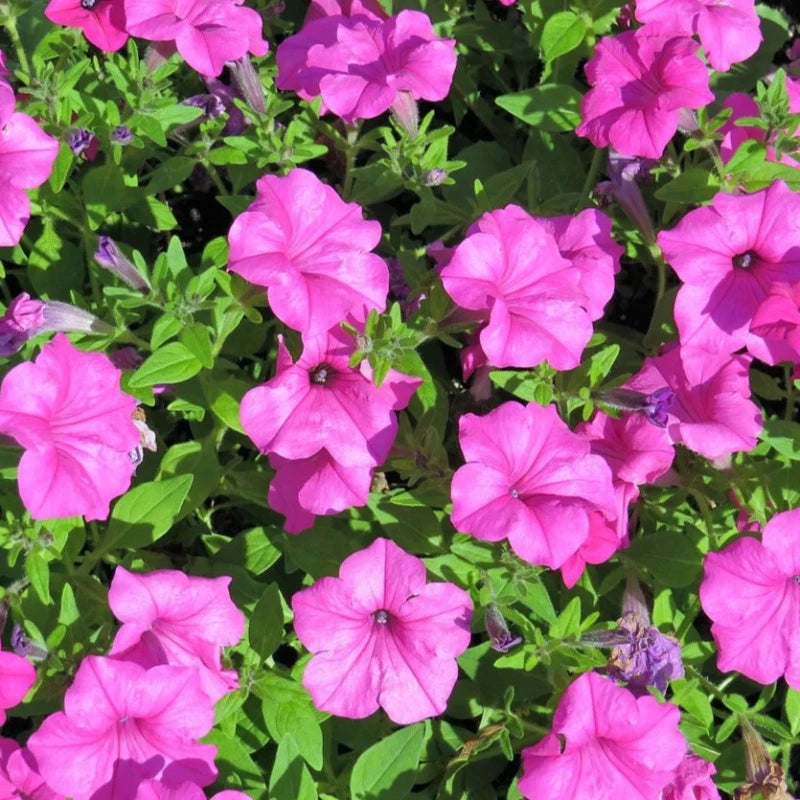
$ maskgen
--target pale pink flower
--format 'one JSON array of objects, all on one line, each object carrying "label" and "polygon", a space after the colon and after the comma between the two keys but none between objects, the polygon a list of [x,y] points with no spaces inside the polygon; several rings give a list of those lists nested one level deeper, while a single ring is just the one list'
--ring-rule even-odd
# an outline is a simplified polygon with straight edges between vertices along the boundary
[{"label": "pale pink flower", "polygon": [[127,41],[129,37],[126,27],[124,0],[50,0],[44,12],[50,21],[60,25],[81,29],[87,40],[103,51],[112,52],[120,49]]},{"label": "pale pink flower", "polygon": [[729,70],[732,64],[746,60],[756,52],[763,38],[760,31],[760,21],[756,12],[754,0],[663,0],[636,0],[636,19],[644,23],[657,25],[666,32],[698,36],[710,64],[715,70],[723,72]]},{"label": "pale pink flower", "polygon": [[427,583],[424,563],[385,538],[378,538],[368,547],[353,554],[342,562],[338,578],[326,577],[293,595],[294,628],[302,644],[314,654],[304,671],[303,683],[319,710],[354,719],[366,718],[381,706],[395,723],[408,724],[443,713],[459,673],[456,658],[469,646],[473,605],[468,593],[451,583]]},{"label": "pale pink flower", "polygon": [[675,318],[682,343],[695,345],[731,353],[751,342],[750,327],[756,310],[776,285],[800,282],[800,195],[792,191],[781,181],[776,181],[768,188],[750,195],[717,194],[710,205],[691,210],[674,229],[659,233],[658,242],[666,259],[683,282],[675,301]]},{"label": "pale pink flower", "polygon": [[686,750],[686,742],[679,728],[680,710],[672,703],[660,703],[650,695],[636,697],[627,689],[593,672],[581,674],[567,689],[554,712],[553,731],[536,744],[522,751],[522,776],[519,781],[519,789],[526,798],[562,797],[571,800],[655,800],[670,781]]},{"label": "pale pink flower", "polygon": [[585,73],[592,88],[583,98],[581,105],[582,121],[576,131],[578,135],[586,137],[597,147],[612,146],[614,150],[625,155],[659,158],[677,129],[680,108],[698,109],[713,101],[714,95],[709,89],[707,68],[696,54],[698,46],[691,38],[663,33],[646,26],[635,31],[627,31],[612,37],[603,37],[597,45],[594,57],[585,65]]},{"label": "pale pink flower", "polygon": [[49,788],[39,774],[35,760],[29,750],[20,747],[16,742],[10,739],[0,738],[0,800],[65,800],[64,796],[58,794]]},{"label": "pale pink flower", "polygon": [[7,373],[0,386],[0,432],[12,437],[25,449],[19,464],[18,475],[19,492],[24,505],[34,519],[82,515],[88,520],[108,518],[110,500],[128,491],[133,471],[130,454],[140,442],[140,433],[130,418],[138,402],[119,388],[120,373],[104,354],[83,352],[74,347],[63,334],[59,334],[44,346],[35,360],[18,365]]},{"label": "pale pink flower", "polygon": [[239,642],[244,632],[244,617],[231,600],[229,589],[230,577],[209,578],[188,576],[177,570],[159,570],[144,574],[135,574],[118,565],[110,586],[108,600],[111,611],[123,624],[117,633],[110,651],[116,658],[133,662],[147,668],[163,664],[178,666],[196,667],[202,688],[214,703],[239,685],[235,670],[222,670],[220,660],[222,646],[232,646]]},{"label": "pale pink flower", "polygon": [[21,702],[35,682],[36,676],[34,667],[26,660],[13,653],[0,651],[0,726],[6,721],[5,709],[15,706]]},{"label": "pale pink flower", "polygon": [[276,472],[268,490],[268,503],[271,508],[287,517],[283,528],[290,533],[298,533],[311,527],[314,523],[316,515],[331,515],[352,507],[362,506],[367,503],[372,479],[373,468],[364,465],[346,466],[339,463],[324,448],[308,458],[292,460],[270,453],[269,458],[270,465]]},{"label": "pale pink flower", "polygon": [[241,402],[240,415],[243,428],[262,453],[273,453],[286,459],[307,459],[325,449],[333,461],[348,467],[372,467],[380,465],[388,455],[397,433],[396,411],[405,407],[420,384],[420,379],[390,370],[380,387],[375,387],[366,361],[358,368],[350,367],[348,362],[354,349],[354,340],[340,328],[333,328],[327,334],[303,339],[303,353],[294,365],[281,341],[277,373],[274,378],[247,392]]},{"label": "pale pink flower", "polygon": [[364,14],[361,7],[353,16],[325,16],[307,21],[300,32],[281,43],[276,54],[278,73],[276,84],[279,89],[295,91],[306,100],[321,95],[325,107],[350,124],[356,120],[374,118],[392,107],[403,120],[408,106],[418,100],[441,101],[449,92],[456,64],[455,40],[436,38],[429,16],[419,11],[405,10],[385,21],[372,14]]},{"label": "pale pink flower", "polygon": [[125,11],[127,18],[127,31],[132,35],[155,42],[162,42],[174,45],[188,65],[204,76],[215,77],[221,74],[226,62],[233,62],[249,53],[260,57],[268,53],[268,44],[262,37],[263,21],[256,10],[242,6],[243,0],[125,0]]},{"label": "pale pink flower", "polygon": [[498,541],[507,538],[515,553],[528,562],[558,568],[589,538],[591,513],[600,510],[610,521],[616,517],[615,498],[610,468],[601,457],[590,454],[590,444],[575,435],[558,416],[555,407],[507,402],[482,417],[467,413],[459,419],[459,441],[467,463],[456,471],[451,486],[453,509],[451,519],[456,529],[487,541]]},{"label": "pale pink flower", "polygon": [[64,699],[64,711],[51,714],[29,739],[28,746],[38,762],[40,773],[50,787],[77,800],[83,800],[132,796],[136,785],[143,779],[160,778],[171,786],[189,782],[202,786],[212,783],[218,773],[213,763],[217,747],[196,742],[210,731],[214,721],[213,704],[200,687],[195,668],[159,666],[146,670],[137,664],[99,656],[89,656],[83,660]]},{"label": "pale pink flower", "polygon": [[715,765],[691,753],[687,753],[677,768],[674,780],[662,791],[661,800],[720,800],[720,795],[712,777],[716,772]]},{"label": "pale pink flower", "polygon": [[561,255],[556,239],[541,222],[533,218],[519,206],[511,205],[503,209],[486,213],[470,229],[466,238],[456,248],[449,263],[440,271],[444,289],[461,308],[482,313],[489,321],[480,333],[480,344],[490,363],[497,367],[531,367],[547,361],[558,370],[570,369],[579,365],[582,353],[592,334],[591,319],[581,284],[583,271]]},{"label": "pale pink flower", "polygon": [[40,186],[49,178],[59,147],[58,140],[44,133],[36,121],[24,113],[14,112],[13,92],[9,95],[10,86],[0,79],[0,247],[16,245],[20,240],[24,229],[30,217],[30,201],[25,190]]},{"label": "pale pink flower", "polygon": [[669,410],[666,429],[672,443],[680,443],[709,459],[715,459],[735,452],[748,451],[754,448],[763,425],[761,410],[750,400],[749,367],[752,360],[749,356],[710,352],[702,348],[687,346],[678,347],[673,343],[658,356],[646,359],[642,368],[625,386],[641,392],[651,392],[666,385],[673,390],[675,398]]},{"label": "pale pink flower", "polygon": [[704,563],[704,575],[699,591],[702,609],[713,622],[711,631],[718,648],[717,666],[722,672],[736,671],[762,684],[771,684],[783,674],[790,686],[800,690],[800,561],[800,537],[796,534],[800,523],[800,509],[775,514],[764,527],[760,541],[751,537],[742,537],[718,552],[707,554]]},{"label": "pale pink flower", "polygon": [[[197,784],[185,783],[171,788],[158,781],[152,780],[145,780],[139,786],[134,800],[206,800],[206,795]],[[212,796],[209,800],[250,800],[249,796],[236,790],[225,790]]]},{"label": "pale pink flower", "polygon": [[286,177],[267,175],[258,180],[256,201],[234,221],[229,234],[230,258],[228,268],[252,283],[266,288],[271,309],[282,322],[306,335],[320,334],[349,317],[361,323],[372,308],[381,311],[385,308],[389,277],[386,261],[371,252],[381,240],[380,222],[364,220],[361,207],[355,203],[344,203],[332,187],[325,185],[312,172],[294,168]]}]

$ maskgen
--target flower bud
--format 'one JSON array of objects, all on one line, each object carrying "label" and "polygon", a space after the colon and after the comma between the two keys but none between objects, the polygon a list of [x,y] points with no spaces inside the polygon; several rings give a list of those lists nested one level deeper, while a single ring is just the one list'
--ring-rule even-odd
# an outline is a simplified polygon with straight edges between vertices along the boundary
[{"label": "flower bud", "polygon": [[133,140],[133,134],[130,128],[124,125],[120,125],[113,128],[111,132],[111,139],[113,143],[123,146],[130,144]]},{"label": "flower bud", "polygon": [[513,637],[501,612],[496,604],[490,603],[486,610],[485,620],[486,630],[489,635],[492,649],[504,653],[508,652],[514,646],[522,642],[522,637]]},{"label": "flower bud", "polygon": [[416,138],[418,131],[419,118],[418,105],[411,92],[405,91],[398,91],[396,98],[391,107],[392,112],[400,125],[408,132],[410,138]]},{"label": "flower bud", "polygon": [[84,128],[72,128],[67,133],[66,140],[69,147],[73,154],[77,157],[83,155],[88,160],[93,160],[97,155],[99,148],[99,142],[92,132]]},{"label": "flower bud", "polygon": [[243,98],[253,110],[260,114],[264,113],[266,108],[264,94],[259,75],[246,53],[243,57],[229,64],[233,78]]},{"label": "flower bud", "polygon": [[132,262],[123,255],[115,243],[110,237],[102,235],[98,241],[98,249],[94,254],[95,261],[102,267],[110,271],[133,289],[147,293],[151,290],[151,286],[144,276],[138,271]]},{"label": "flower bud", "polygon": [[593,394],[594,399],[613,408],[630,411],[643,413],[650,422],[659,427],[665,427],[668,420],[668,412],[674,401],[675,397],[674,393],[669,387],[662,387],[647,395],[638,391],[622,388],[598,391]]}]

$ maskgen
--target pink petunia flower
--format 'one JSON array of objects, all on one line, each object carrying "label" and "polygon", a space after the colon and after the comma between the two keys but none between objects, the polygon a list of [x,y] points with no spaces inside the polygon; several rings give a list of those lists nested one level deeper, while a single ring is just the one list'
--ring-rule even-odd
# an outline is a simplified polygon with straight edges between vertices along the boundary
[{"label": "pink petunia flower", "polygon": [[800,283],[792,285],[780,284],[773,286],[769,295],[758,307],[753,316],[749,331],[748,347],[755,357],[771,365],[781,362],[800,362]]},{"label": "pink petunia flower", "polygon": [[348,361],[355,347],[352,338],[340,328],[333,328],[327,334],[303,339],[303,353],[294,365],[281,340],[279,344],[278,369],[274,378],[246,393],[241,402],[240,415],[243,428],[262,453],[273,453],[286,459],[306,459],[314,456],[324,449],[339,464],[349,467],[378,467],[387,457],[397,433],[396,411],[405,407],[420,384],[421,380],[390,370],[380,387],[375,386],[365,361],[360,368],[350,367]]},{"label": "pink petunia flower", "polygon": [[[560,567],[561,576],[566,588],[573,588],[583,573],[587,564],[597,565],[605,563],[620,549],[628,544],[627,540],[620,536],[620,524],[611,524],[601,512],[595,511],[589,515],[589,532],[587,537],[575,553],[568,557]],[[619,494],[624,498],[616,513],[624,515],[624,527],[627,531],[628,506],[638,495],[638,491],[627,486]]]},{"label": "pink petunia flower", "polygon": [[263,57],[268,51],[269,45],[262,37],[263,20],[256,10],[242,6],[243,0],[124,0],[128,31],[131,35],[152,41],[174,45],[188,65],[204,76],[215,77],[221,74],[226,62],[234,62],[248,53]]},{"label": "pink petunia flower", "polygon": [[717,194],[710,205],[690,211],[674,229],[659,233],[658,244],[683,283],[676,298],[674,311],[681,342],[731,353],[751,342],[750,327],[756,310],[776,285],[800,282],[800,231],[797,220],[800,213],[800,195],[792,191],[781,181],[776,181],[768,188],[750,195]]},{"label": "pink petunia flower", "polygon": [[12,437],[25,449],[18,468],[19,492],[24,505],[34,519],[82,515],[88,520],[108,518],[110,501],[129,489],[134,467],[129,454],[139,445],[140,433],[130,418],[137,404],[135,399],[119,390],[120,373],[104,354],[83,352],[75,348],[63,334],[58,334],[40,353],[34,361],[20,364],[7,373],[0,386],[0,432]]},{"label": "pink petunia flower", "polygon": [[271,508],[287,517],[283,528],[290,533],[298,533],[312,527],[316,515],[332,515],[349,508],[361,506],[367,504],[372,478],[373,468],[365,465],[345,466],[339,463],[324,448],[308,458],[292,460],[270,453],[269,458],[270,466],[277,471],[268,490],[268,503]]},{"label": "pink petunia flower", "polygon": [[646,26],[635,31],[627,31],[612,37],[603,37],[597,45],[594,57],[585,65],[585,72],[592,89],[582,98],[581,109],[582,122],[576,130],[577,134],[587,138],[597,147],[612,146],[614,150],[625,155],[659,158],[677,129],[680,108],[699,109],[714,100],[708,84],[708,70],[696,54],[698,46],[691,38],[671,35]]},{"label": "pink petunia flower", "polygon": [[352,719],[366,718],[381,706],[397,724],[408,724],[443,713],[459,673],[456,659],[469,645],[473,604],[468,594],[450,582],[427,583],[424,563],[385,538],[378,538],[368,547],[353,554],[342,562],[338,578],[326,577],[293,595],[294,628],[301,642],[314,654],[304,671],[303,682],[318,709]]},{"label": "pink petunia flower", "polygon": [[661,800],[720,800],[720,795],[712,777],[716,772],[715,765],[691,753],[687,753],[677,768],[673,781],[665,787],[661,796]]},{"label": "pink petunia flower", "polygon": [[765,526],[760,541],[751,537],[741,537],[719,552],[707,554],[704,563],[704,575],[699,592],[703,610],[713,622],[711,631],[718,648],[717,666],[722,671],[727,672],[735,670],[759,683],[771,684],[783,674],[790,686],[800,690],[800,583],[800,540],[796,534],[800,520],[800,509],[775,514]]},{"label": "pink petunia flower", "polygon": [[36,673],[34,667],[26,660],[13,653],[0,651],[0,726],[6,721],[5,709],[15,706],[22,701],[36,680]]},{"label": "pink petunia flower", "polygon": [[702,348],[687,346],[678,347],[673,342],[657,357],[647,358],[641,370],[625,385],[646,394],[666,385],[673,390],[675,398],[669,410],[666,429],[672,443],[680,443],[710,460],[741,451],[746,452],[754,448],[763,425],[761,410],[750,400],[749,367],[752,360],[749,356],[710,352]]},{"label": "pink petunia flower", "polygon": [[159,778],[172,787],[187,781],[204,787],[213,782],[217,774],[214,763],[217,747],[196,742],[210,731],[214,721],[213,704],[200,687],[195,668],[159,666],[146,670],[137,664],[99,656],[89,656],[83,660],[64,699],[64,711],[51,714],[30,738],[28,745],[38,763],[41,774],[50,787],[77,800],[133,796],[133,788],[143,779]]},{"label": "pink petunia flower", "polygon": [[[139,785],[134,800],[206,800],[206,795],[197,784],[185,783],[175,787],[169,787],[158,781],[146,780]],[[250,800],[249,796],[236,790],[225,790],[212,796],[209,800]]]},{"label": "pink petunia flower", "polygon": [[560,701],[554,716],[552,732],[536,744],[522,751],[522,776],[519,781],[520,790],[525,798],[563,797],[572,800],[656,800],[661,790],[668,785],[686,750],[686,741],[679,729],[680,710],[672,703],[660,703],[650,695],[636,697],[627,689],[593,672],[581,675],[569,686]]},{"label": "pink petunia flower", "polygon": [[649,25],[658,25],[664,32],[698,36],[711,66],[716,70],[722,72],[729,70],[732,64],[746,60],[756,52],[763,38],[760,29],[760,21],[756,12],[754,0],[727,0],[723,3],[716,0],[636,0],[636,19]]},{"label": "pink petunia flower", "polygon": [[558,370],[571,369],[579,365],[582,353],[592,334],[591,316],[586,309],[587,302],[581,284],[583,270],[562,256],[555,238],[541,222],[533,218],[518,206],[511,205],[485,214],[470,229],[466,238],[456,248],[449,262],[440,272],[445,290],[458,305],[486,316],[489,323],[480,331],[480,344],[490,363],[497,367],[531,367],[547,361]]},{"label": "pink petunia flower", "polygon": [[209,578],[188,576],[177,570],[159,570],[144,574],[135,574],[118,565],[111,583],[108,600],[112,613],[123,623],[112,644],[110,655],[148,668],[162,664],[196,667],[202,688],[214,703],[239,685],[236,671],[220,669],[221,646],[232,646],[239,642],[244,632],[244,617],[231,600],[229,591],[230,577]]},{"label": "pink petunia flower", "polygon": [[615,496],[610,468],[601,457],[590,454],[590,444],[575,435],[558,416],[555,407],[507,402],[482,417],[467,413],[459,419],[459,441],[467,463],[456,471],[451,486],[453,505],[451,520],[456,529],[487,541],[498,541],[507,538],[516,555],[528,562],[559,568],[589,537],[591,513],[601,511],[609,521],[616,517]]},{"label": "pink petunia flower", "polygon": [[290,37],[279,45],[276,55],[278,70],[276,84],[279,89],[295,91],[305,99],[321,96],[325,107],[352,125],[356,120],[373,118],[392,108],[410,131],[414,123],[407,118],[414,113],[416,100],[442,101],[449,92],[456,64],[455,40],[436,38],[429,16],[419,11],[406,10],[384,21],[373,14],[364,14],[362,7],[351,17],[340,15],[317,18],[307,22],[298,34]]},{"label": "pink petunia flower", "polygon": [[266,175],[257,181],[257,198],[248,210],[235,219],[229,233],[230,257],[228,268],[252,283],[266,288],[271,309],[282,322],[308,336],[323,333],[349,316],[361,323],[371,309],[384,310],[389,282],[388,268],[384,260],[370,252],[381,240],[380,222],[364,220],[359,204],[343,202],[333,188],[324,184],[312,173],[303,169],[294,169],[284,177]]},{"label": "pink petunia flower", "polygon": [[15,246],[20,240],[24,229],[30,217],[30,202],[25,190],[41,186],[49,177],[60,146],[56,139],[44,133],[36,121],[28,115],[14,111],[13,92],[5,81],[0,78],[0,246]]},{"label": "pink petunia flower", "polygon": [[388,15],[377,0],[312,0],[304,21],[305,25],[316,19],[333,16],[344,16],[348,18],[363,16],[380,22],[388,19]]},{"label": "pink petunia flower", "polygon": [[35,760],[29,750],[20,747],[16,742],[10,739],[0,738],[0,797],[4,800],[15,800],[19,799],[32,800],[65,800],[64,796],[58,794],[49,788],[39,774]]},{"label": "pink petunia flower", "polygon": [[50,0],[44,12],[50,21],[60,25],[81,29],[87,40],[105,52],[113,52],[118,50],[127,42],[129,35],[126,29],[126,20],[124,0]]}]

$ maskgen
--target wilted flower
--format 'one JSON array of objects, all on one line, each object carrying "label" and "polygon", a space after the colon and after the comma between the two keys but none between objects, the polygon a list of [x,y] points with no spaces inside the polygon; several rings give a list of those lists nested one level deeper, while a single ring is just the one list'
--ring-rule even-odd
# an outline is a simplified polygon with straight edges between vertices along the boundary
[{"label": "wilted flower", "polygon": [[734,800],[791,800],[795,799],[789,794],[785,779],[783,768],[771,758],[762,738],[744,715],[739,716],[744,748],[746,783],[734,789]]},{"label": "wilted flower", "polygon": [[113,273],[131,288],[145,293],[151,291],[151,286],[145,277],[139,272],[135,266],[119,249],[114,240],[107,236],[101,235],[98,240],[98,249],[94,254],[94,258],[97,264]]},{"label": "wilted flower", "polygon": [[494,603],[490,603],[486,609],[485,618],[486,629],[489,636],[492,649],[504,653],[508,652],[511,648],[523,641],[522,637],[514,637],[511,633],[504,617],[498,606]]}]

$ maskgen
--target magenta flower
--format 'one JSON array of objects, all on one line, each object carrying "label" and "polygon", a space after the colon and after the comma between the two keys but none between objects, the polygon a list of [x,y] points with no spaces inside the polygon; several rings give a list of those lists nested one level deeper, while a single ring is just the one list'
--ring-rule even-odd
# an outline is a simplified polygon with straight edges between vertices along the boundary
[{"label": "magenta flower", "polygon": [[771,365],[784,361],[789,362],[800,362],[800,284],[789,285],[779,284],[772,288],[771,292],[756,310],[750,325],[750,336],[748,340],[748,348],[755,357]]},{"label": "magenta flower", "polygon": [[723,2],[715,0],[636,0],[636,19],[644,23],[658,25],[661,29],[672,33],[689,35],[697,34],[710,64],[715,70],[723,72],[729,70],[732,64],[746,60],[756,52],[763,38],[760,31],[760,21],[755,9],[755,0],[727,0]]},{"label": "magenta flower", "polygon": [[677,768],[673,781],[665,787],[662,793],[661,800],[720,800],[720,795],[712,777],[716,772],[715,765],[691,753],[687,753]]},{"label": "magenta flower", "polygon": [[5,800],[15,800],[19,799],[34,800],[66,800],[62,795],[58,795],[45,784],[44,780],[39,774],[35,760],[30,752],[26,749],[22,749],[17,743],[10,739],[0,738],[0,796]]},{"label": "magenta flower", "polygon": [[221,74],[226,62],[233,62],[248,53],[263,57],[268,51],[268,44],[262,37],[263,23],[258,11],[242,6],[243,0],[124,0],[128,32],[132,35],[155,42],[165,42],[175,46],[188,65],[204,76],[215,77]]},{"label": "magenta flower", "polygon": [[412,130],[409,117],[416,100],[441,101],[448,95],[456,65],[455,40],[436,38],[429,16],[421,12],[406,10],[383,21],[359,9],[351,18],[340,14],[308,20],[300,32],[281,43],[276,54],[278,69],[276,84],[279,89],[295,91],[306,100],[321,95],[325,107],[352,125],[355,120],[373,118],[392,108],[406,127]]},{"label": "magenta flower", "polygon": [[[628,510],[629,504],[638,497],[638,490],[627,485],[616,493],[621,502],[617,505],[618,521],[614,524],[610,523],[601,512],[593,511],[589,516],[589,533],[576,552],[569,556],[559,568],[566,588],[572,588],[583,573],[587,564],[595,565],[605,563],[621,548],[627,546]],[[621,531],[625,531],[625,537],[621,536]]]},{"label": "magenta flower", "polygon": [[269,457],[270,466],[277,471],[268,491],[268,503],[271,508],[286,516],[284,528],[287,532],[298,533],[311,527],[314,523],[316,515],[331,515],[352,507],[362,506],[367,503],[372,479],[373,468],[363,465],[347,466],[337,463],[324,447],[311,457],[302,459],[290,460],[271,453]]},{"label": "magenta flower", "polygon": [[616,517],[615,498],[610,469],[601,457],[590,454],[590,446],[573,433],[558,416],[555,407],[507,402],[482,417],[467,413],[459,419],[459,441],[467,463],[456,471],[451,486],[453,505],[451,520],[456,529],[487,541],[498,541],[507,538],[516,555],[528,562],[558,568],[588,539],[592,511],[602,511],[608,520]]},{"label": "magenta flower", "polygon": [[[25,190],[37,187],[49,179],[59,146],[56,139],[44,133],[35,120],[26,114],[15,112],[9,98],[8,84],[0,79],[0,247],[17,245],[30,216],[30,202]],[[13,101],[13,92],[9,95]]]},{"label": "magenta flower", "polygon": [[83,660],[64,699],[64,711],[51,714],[30,738],[28,745],[47,784],[55,790],[76,800],[87,800],[106,796],[112,798],[129,796],[140,780],[159,777],[170,786],[188,782],[203,786],[213,783],[217,773],[214,763],[216,746],[196,743],[211,730],[214,720],[213,704],[199,686],[197,671],[193,668],[159,666],[146,670],[137,664],[99,656],[89,656]]},{"label": "magenta flower", "polygon": [[13,653],[0,651],[0,726],[6,721],[5,709],[15,706],[22,701],[36,680],[35,668],[26,660]]},{"label": "magenta flower", "polygon": [[469,645],[473,604],[468,594],[452,583],[427,583],[424,563],[385,538],[378,538],[368,547],[353,554],[342,562],[338,578],[326,577],[293,595],[294,628],[302,644],[314,654],[304,671],[303,682],[318,709],[352,719],[366,718],[381,706],[395,723],[408,724],[443,713],[459,673],[456,659]]},{"label": "magenta flower", "polygon": [[386,261],[370,252],[381,240],[381,223],[364,220],[359,204],[343,202],[333,188],[323,184],[312,172],[294,168],[286,177],[264,176],[257,183],[257,198],[247,211],[237,217],[229,232],[230,254],[229,269],[254,284],[265,287],[271,309],[281,321],[308,336],[323,333],[349,316],[361,323],[372,308],[382,311],[385,307],[389,279]]},{"label": "magenta flower", "polygon": [[365,363],[361,368],[350,367],[348,361],[355,347],[352,338],[339,328],[333,328],[326,335],[303,338],[303,354],[294,365],[281,341],[277,374],[264,384],[247,392],[241,402],[240,417],[244,430],[262,453],[273,453],[286,459],[305,459],[316,455],[323,449],[339,464],[349,467],[377,467],[387,458],[397,432],[396,411],[405,407],[420,384],[421,380],[391,370],[379,388],[374,385]]},{"label": "magenta flower", "polygon": [[109,654],[117,658],[136,663],[146,668],[164,664],[179,666],[196,667],[202,688],[213,703],[238,686],[237,674],[234,670],[222,671],[220,661],[222,646],[232,646],[239,642],[244,632],[244,618],[229,596],[230,577],[209,578],[188,576],[178,570],[159,570],[145,574],[135,574],[118,565],[111,583],[108,599],[112,613],[123,623],[116,635]]},{"label": "magenta flower", "polygon": [[741,537],[719,552],[707,554],[704,564],[704,576],[699,590],[702,609],[713,622],[711,631],[718,648],[717,666],[722,671],[727,672],[735,670],[759,683],[771,684],[783,674],[791,687],[800,689],[800,570],[800,540],[796,534],[800,520],[800,509],[775,514],[764,527],[760,541],[751,537]]},{"label": "magenta flower", "polygon": [[731,353],[748,344],[751,323],[756,310],[776,285],[800,282],[800,246],[795,219],[800,212],[800,197],[781,181],[776,181],[768,188],[750,195],[717,194],[710,205],[690,211],[674,229],[659,233],[658,244],[683,283],[675,301],[675,317],[682,342]]},{"label": "magenta flower", "polygon": [[[134,800],[206,800],[206,795],[197,784],[185,783],[171,788],[158,781],[146,780],[139,785]],[[214,794],[210,800],[250,800],[249,796],[236,790],[227,790]]]},{"label": "magenta flower", "polygon": [[535,366],[546,360],[559,371],[579,366],[582,352],[592,335],[591,317],[584,306],[589,305],[582,289],[582,269],[562,256],[555,238],[541,222],[533,218],[518,206],[510,205],[505,208],[484,214],[470,230],[441,272],[444,289],[460,307],[486,315],[489,324],[480,331],[480,344],[490,363],[497,367],[511,366],[526,367]]},{"label": "magenta flower", "polygon": [[625,386],[646,393],[667,386],[674,391],[675,398],[669,410],[666,429],[672,443],[680,443],[707,458],[712,459],[742,451],[746,452],[754,448],[763,425],[761,410],[750,400],[749,367],[752,360],[749,356],[710,352],[702,348],[687,346],[678,347],[673,343],[658,356],[646,359],[642,368]]},{"label": "magenta flower", "polygon": [[650,695],[636,698],[630,691],[593,672],[581,674],[569,687],[560,700],[553,721],[553,731],[536,744],[522,751],[522,776],[519,781],[519,789],[526,798],[563,797],[572,800],[656,800],[660,792],[670,781],[686,750],[686,742],[678,727],[680,712],[672,703],[660,703]]},{"label": "magenta flower", "polygon": [[312,0],[304,21],[306,25],[313,20],[331,16],[337,16],[342,15],[349,18],[362,16],[379,21],[387,20],[388,16],[377,0]]},{"label": "magenta flower", "polygon": [[130,418],[137,404],[134,398],[119,389],[120,373],[104,354],[83,352],[75,348],[63,334],[59,334],[44,346],[35,361],[18,365],[7,373],[0,386],[0,432],[12,437],[25,449],[18,468],[19,492],[24,505],[34,519],[83,515],[88,520],[108,518],[110,501],[129,489],[133,469],[130,454],[140,442],[140,433]]},{"label": "magenta flower", "polygon": [[708,85],[708,70],[696,54],[698,46],[691,38],[671,35],[646,26],[635,31],[627,31],[612,37],[603,37],[597,45],[594,56],[585,66],[586,76],[592,88],[583,98],[581,105],[582,122],[576,130],[578,135],[586,137],[597,147],[610,146],[623,155],[659,158],[678,127],[679,112],[681,108],[699,109],[714,100]]},{"label": "magenta flower", "polygon": [[124,0],[50,0],[44,12],[48,19],[57,24],[81,29],[87,40],[103,51],[112,52],[118,50],[127,42],[129,35],[126,29],[126,20]]}]

